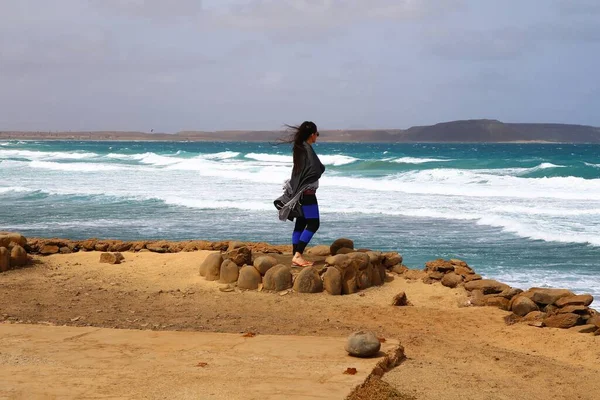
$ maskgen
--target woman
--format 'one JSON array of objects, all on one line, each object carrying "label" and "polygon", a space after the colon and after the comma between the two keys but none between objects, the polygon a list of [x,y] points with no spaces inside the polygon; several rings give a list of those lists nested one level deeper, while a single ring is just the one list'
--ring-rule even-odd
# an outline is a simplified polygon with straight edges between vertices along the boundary
[{"label": "woman", "polygon": [[314,265],[303,258],[303,252],[320,225],[319,210],[316,195],[316,191],[319,185],[318,181],[325,169],[312,147],[319,136],[318,128],[312,121],[305,121],[299,126],[287,126],[291,129],[292,133],[286,143],[293,143],[293,167],[291,179],[286,182],[283,195],[274,202],[276,207],[279,211],[279,219],[284,220],[296,220],[292,236],[293,254],[292,263],[295,266],[305,267]]}]

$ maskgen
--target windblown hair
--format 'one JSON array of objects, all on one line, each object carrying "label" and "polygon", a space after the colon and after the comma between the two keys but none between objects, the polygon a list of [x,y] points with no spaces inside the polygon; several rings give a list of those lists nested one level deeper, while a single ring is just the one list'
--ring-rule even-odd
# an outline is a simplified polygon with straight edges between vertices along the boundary
[{"label": "windblown hair", "polygon": [[298,126],[290,125],[285,125],[290,133],[289,138],[280,140],[281,143],[288,143],[293,144],[293,174],[299,173],[302,168],[302,159],[306,152],[304,145],[304,143],[310,136],[318,131],[315,123],[311,121],[305,121]]}]

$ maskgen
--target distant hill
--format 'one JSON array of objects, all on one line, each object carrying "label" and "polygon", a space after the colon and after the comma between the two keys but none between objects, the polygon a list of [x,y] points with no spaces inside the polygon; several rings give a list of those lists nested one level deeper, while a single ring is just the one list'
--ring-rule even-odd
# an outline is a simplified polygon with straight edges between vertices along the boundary
[{"label": "distant hill", "polygon": [[[389,142],[393,143],[412,142],[551,142],[574,143],[600,143],[600,128],[591,126],[560,124],[528,123],[506,123],[496,120],[479,119],[445,122],[427,126],[416,126],[404,130],[396,129],[321,130],[320,142]],[[287,133],[280,131],[218,131],[214,132],[196,131],[183,131],[175,134],[107,131],[97,132],[22,132],[0,131],[0,139],[43,140],[147,140],[170,141],[269,141],[273,142],[280,138],[285,137]]]}]

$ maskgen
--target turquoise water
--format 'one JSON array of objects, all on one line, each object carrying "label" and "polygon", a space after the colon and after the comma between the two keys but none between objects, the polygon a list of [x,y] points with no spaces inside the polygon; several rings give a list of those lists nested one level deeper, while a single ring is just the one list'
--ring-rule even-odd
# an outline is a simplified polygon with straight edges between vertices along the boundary
[{"label": "turquoise water", "polygon": [[[519,287],[542,286],[564,287],[600,296],[600,145],[536,144],[361,144],[321,143],[314,147],[327,167],[318,191],[322,222],[312,244],[327,244],[339,237],[351,237],[358,247],[401,251],[408,266],[416,269],[432,258],[461,257],[482,274]],[[273,202],[291,171],[290,147],[259,143],[153,142],[44,142],[0,141],[0,230],[16,230],[27,236],[60,237],[78,239],[92,237],[124,239],[196,239],[219,240],[234,239],[288,243],[293,225],[278,221]]]}]

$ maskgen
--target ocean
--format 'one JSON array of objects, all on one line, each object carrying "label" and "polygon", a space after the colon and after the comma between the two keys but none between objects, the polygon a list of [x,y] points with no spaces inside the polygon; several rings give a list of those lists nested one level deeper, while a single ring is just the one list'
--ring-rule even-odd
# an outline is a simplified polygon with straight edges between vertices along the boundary
[{"label": "ocean", "polygon": [[[321,214],[321,226],[310,245],[329,244],[339,236],[353,239],[357,248],[399,251],[410,268],[422,268],[426,261],[438,258],[461,258],[482,275],[525,289],[532,286],[565,288],[600,296],[600,145],[570,144],[443,144],[317,143],[314,148],[327,168],[317,193]],[[70,141],[0,141],[0,230],[16,231],[28,236],[80,239],[95,237],[127,240],[158,239],[176,240],[199,239],[212,241],[234,239],[282,244],[290,242],[292,223],[279,221],[272,201],[281,194],[283,183],[290,175],[292,159],[289,145],[240,142],[124,142]]]}]

